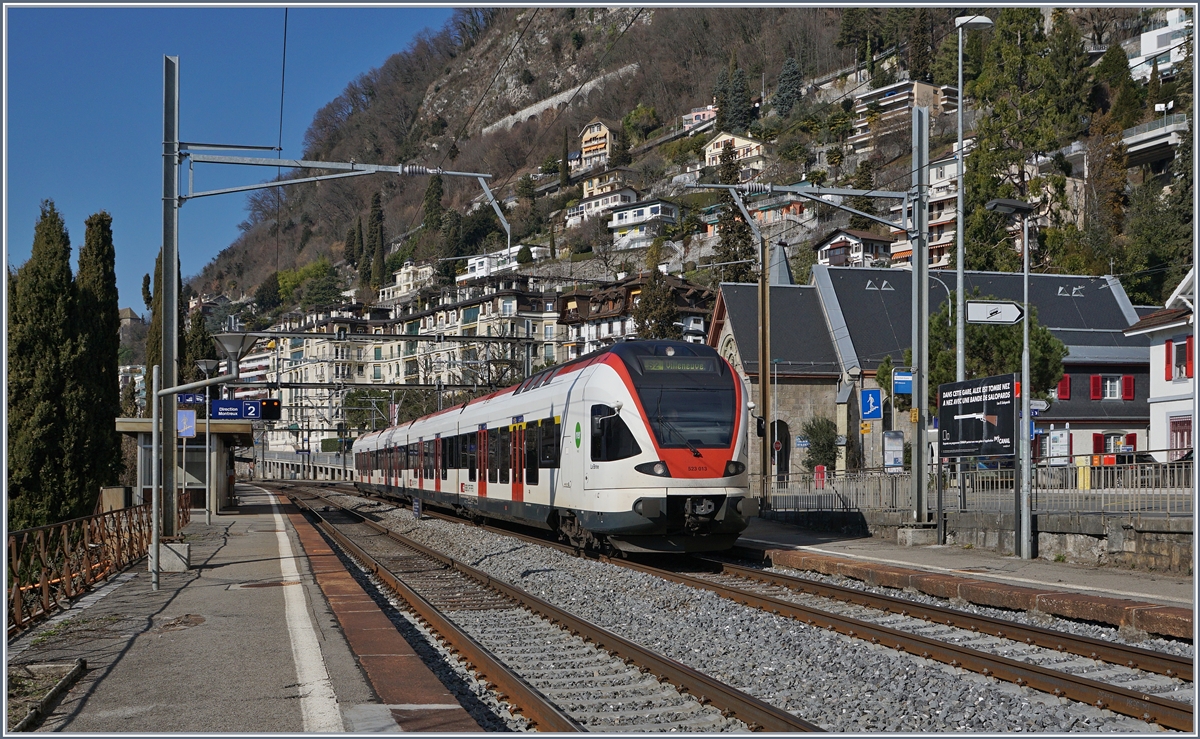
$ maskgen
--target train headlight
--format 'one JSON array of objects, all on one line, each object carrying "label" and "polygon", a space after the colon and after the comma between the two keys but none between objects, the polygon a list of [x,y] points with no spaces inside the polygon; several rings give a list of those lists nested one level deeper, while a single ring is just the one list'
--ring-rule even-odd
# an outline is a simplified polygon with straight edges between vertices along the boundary
[{"label": "train headlight", "polygon": [[662,477],[671,477],[670,473],[665,463],[661,461],[655,461],[640,464],[635,466],[635,470],[644,474]]},{"label": "train headlight", "polygon": [[738,475],[742,473],[746,470],[746,464],[736,461],[732,460],[727,463],[724,473],[726,477]]}]

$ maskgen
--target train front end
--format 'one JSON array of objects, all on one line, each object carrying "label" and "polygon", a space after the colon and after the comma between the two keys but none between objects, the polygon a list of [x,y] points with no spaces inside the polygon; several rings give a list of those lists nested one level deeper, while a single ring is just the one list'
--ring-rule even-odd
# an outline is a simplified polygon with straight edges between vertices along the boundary
[{"label": "train front end", "polygon": [[[585,525],[625,552],[686,552],[717,551],[730,548],[757,510],[757,499],[750,497],[747,463],[748,396],[743,383],[732,367],[709,346],[675,341],[640,341],[614,344],[605,363],[616,373],[598,373],[588,385],[591,447],[585,486],[609,503]],[[619,401],[595,402],[606,396],[629,398],[617,405]]]}]

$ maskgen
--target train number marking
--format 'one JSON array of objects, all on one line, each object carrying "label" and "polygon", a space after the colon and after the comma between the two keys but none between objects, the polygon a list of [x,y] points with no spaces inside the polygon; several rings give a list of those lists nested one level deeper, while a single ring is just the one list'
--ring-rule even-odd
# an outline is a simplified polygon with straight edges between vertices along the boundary
[{"label": "train number marking", "polygon": [[708,466],[688,466],[688,471],[695,472],[704,472],[708,471]]}]

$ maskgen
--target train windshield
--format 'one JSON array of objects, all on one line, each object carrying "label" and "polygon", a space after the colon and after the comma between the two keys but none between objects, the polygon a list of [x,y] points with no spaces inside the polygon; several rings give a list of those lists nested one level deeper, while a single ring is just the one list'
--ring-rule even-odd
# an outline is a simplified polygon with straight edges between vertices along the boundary
[{"label": "train windshield", "polygon": [[728,448],[732,444],[736,413],[734,380],[727,365],[708,347],[675,346],[650,344],[652,354],[639,352],[634,356],[622,357],[631,370],[630,375],[659,446],[667,448]]}]

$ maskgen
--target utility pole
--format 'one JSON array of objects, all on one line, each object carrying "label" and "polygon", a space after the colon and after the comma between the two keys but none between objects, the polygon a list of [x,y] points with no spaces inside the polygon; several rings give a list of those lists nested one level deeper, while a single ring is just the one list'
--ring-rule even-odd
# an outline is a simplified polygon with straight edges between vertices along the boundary
[{"label": "utility pole", "polygon": [[915,522],[924,523],[926,517],[928,449],[926,431],[929,408],[929,382],[928,325],[929,303],[928,204],[928,135],[929,127],[928,108],[916,106],[913,110],[912,129],[912,147],[913,157],[912,180],[915,197],[909,235],[913,246],[911,258],[913,270],[912,281],[913,297],[912,354],[916,370],[914,395],[917,420],[912,443],[912,485],[913,517]]},{"label": "utility pole", "polygon": [[[179,85],[178,57],[165,56],[164,61],[163,133],[163,216],[161,274],[161,385],[170,389],[178,384],[178,293],[179,271],[178,263]],[[162,398],[163,445],[162,450],[162,484],[165,491],[160,512],[163,537],[177,536],[177,507],[176,466],[177,434],[176,429],[177,397],[173,394]]]}]

